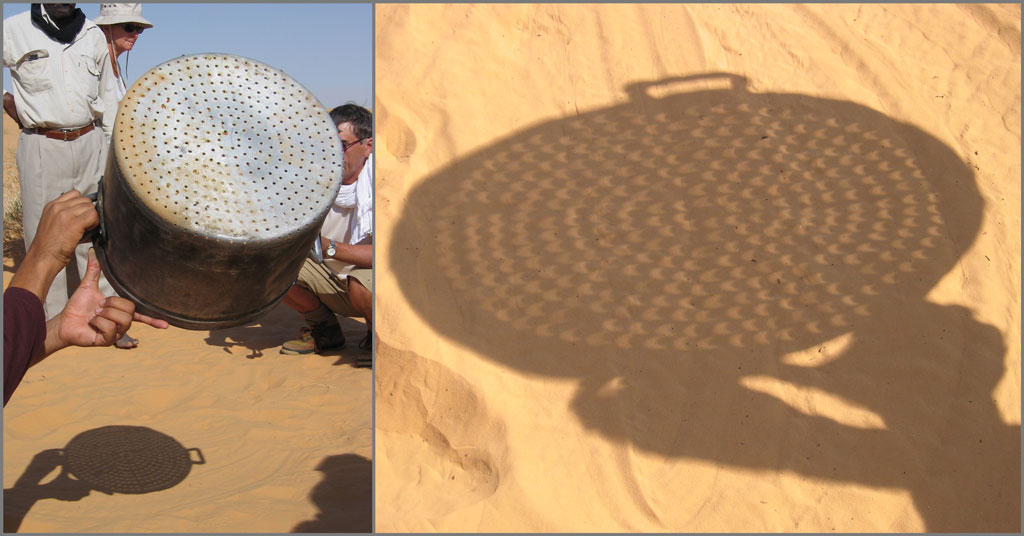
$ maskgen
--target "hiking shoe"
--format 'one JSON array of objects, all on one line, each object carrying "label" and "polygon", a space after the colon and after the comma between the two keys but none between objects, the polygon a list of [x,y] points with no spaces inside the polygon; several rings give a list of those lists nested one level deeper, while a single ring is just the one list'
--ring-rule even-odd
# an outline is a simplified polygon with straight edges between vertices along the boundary
[{"label": "hiking shoe", "polygon": [[342,347],[346,343],[339,324],[335,323],[327,323],[301,329],[299,338],[286,342],[281,348],[280,353],[289,355],[318,353]]},{"label": "hiking shoe", "polygon": [[373,367],[372,344],[372,328],[367,331],[366,336],[361,340],[358,346],[360,350],[362,350],[367,353],[360,353],[356,358],[356,367]]},{"label": "hiking shoe", "polygon": [[315,350],[315,346],[312,335],[312,328],[305,327],[300,330],[300,334],[298,338],[285,342],[279,353],[292,355],[313,353]]},{"label": "hiking shoe", "polygon": [[359,349],[368,351],[372,349],[372,330],[368,330],[366,336],[362,339],[358,345]]}]

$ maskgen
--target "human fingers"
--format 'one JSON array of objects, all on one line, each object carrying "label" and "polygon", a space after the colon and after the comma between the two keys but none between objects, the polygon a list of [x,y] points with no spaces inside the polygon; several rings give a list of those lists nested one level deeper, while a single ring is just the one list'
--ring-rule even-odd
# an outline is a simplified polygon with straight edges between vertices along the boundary
[{"label": "human fingers", "polygon": [[126,333],[132,324],[133,316],[133,312],[124,310],[113,306],[106,306],[97,310],[95,317],[107,319],[116,324],[116,331],[120,334]]},{"label": "human fingers", "polygon": [[94,249],[90,248],[88,251],[88,259],[87,268],[80,285],[87,283],[95,283],[97,286],[101,272],[101,271]]},{"label": "human fingers", "polygon": [[117,308],[132,315],[132,320],[136,322],[141,322],[159,329],[165,329],[169,327],[169,323],[165,320],[156,318],[135,312],[135,304],[129,300],[116,296],[112,296],[105,299],[104,306]]},{"label": "human fingers", "polygon": [[86,230],[97,226],[99,222],[99,216],[91,200],[72,190],[51,201],[44,207],[40,220],[37,232],[37,240],[46,245],[58,259],[66,262],[70,260],[70,255],[81,239]]},{"label": "human fingers", "polygon": [[62,201],[78,197],[82,197],[81,192],[76,189],[73,189],[68,191],[61,194],[61,195],[54,199],[54,201]]},{"label": "human fingers", "polygon": [[144,323],[156,328],[161,329],[166,329],[169,327],[169,323],[165,320],[155,318],[135,312],[133,316],[134,321]]},{"label": "human fingers", "polygon": [[[124,313],[129,318],[131,318],[135,311],[135,304],[129,300],[116,296],[111,296],[105,298],[101,304],[102,308],[109,308],[118,310]],[[99,309],[95,312],[99,313]]]},{"label": "human fingers", "polygon": [[114,341],[120,338],[130,328],[133,318],[135,306],[131,301],[117,296],[112,296],[104,299],[101,307],[96,309],[94,319],[105,319],[115,324]]},{"label": "human fingers", "polygon": [[79,234],[99,224],[99,216],[93,201],[87,197],[79,195],[61,202],[61,208],[63,212],[63,216],[69,227],[75,230]]},{"label": "human fingers", "polygon": [[99,338],[98,342],[94,340],[95,345],[108,346],[114,344],[127,329],[118,322],[108,317],[109,316],[108,309],[104,308],[101,313],[98,313],[89,320],[88,324],[95,332]]},{"label": "human fingers", "polygon": [[98,217],[93,200],[83,195],[76,190],[70,190],[52,200],[44,206],[43,214],[44,218],[48,213],[53,214],[52,218],[62,219],[64,224],[83,229],[88,228],[98,223]]}]

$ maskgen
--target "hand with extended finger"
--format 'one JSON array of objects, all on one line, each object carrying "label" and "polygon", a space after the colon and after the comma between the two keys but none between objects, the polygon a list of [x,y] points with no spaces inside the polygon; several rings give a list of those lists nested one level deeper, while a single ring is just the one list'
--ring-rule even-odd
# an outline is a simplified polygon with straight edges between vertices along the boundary
[{"label": "hand with extended finger", "polygon": [[[100,268],[94,251],[90,250],[87,269],[81,283],[69,300],[63,311],[48,323],[46,354],[67,346],[108,346],[114,344],[130,327],[133,321],[143,322],[157,328],[163,329],[169,327],[166,321],[152,318],[135,312],[135,306],[131,301],[117,296],[105,297],[99,289]],[[53,347],[51,350],[51,331],[53,331]]]}]

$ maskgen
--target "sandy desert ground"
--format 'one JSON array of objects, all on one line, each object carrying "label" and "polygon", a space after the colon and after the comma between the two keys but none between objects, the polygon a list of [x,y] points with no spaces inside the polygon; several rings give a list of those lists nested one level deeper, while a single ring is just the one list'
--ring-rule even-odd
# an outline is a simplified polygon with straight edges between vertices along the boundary
[{"label": "sandy desert ground", "polygon": [[[159,330],[142,325],[130,330],[141,343],[135,350],[68,348],[32,367],[4,410],[3,446],[4,532],[237,532],[368,532],[371,526],[372,402],[370,369],[355,368],[356,344],[322,357],[279,355],[280,345],[298,332],[302,318],[282,305],[265,317],[250,325],[214,331]],[[16,124],[4,116],[4,182],[17,179],[13,161],[17,138]],[[365,333],[365,325],[349,319],[342,324],[348,339],[357,342]],[[5,258],[3,275],[5,289],[18,258]]]},{"label": "sandy desert ground", "polygon": [[376,527],[378,531],[887,531],[1020,532],[1020,5],[679,5],[378,5],[376,9],[377,213]]}]

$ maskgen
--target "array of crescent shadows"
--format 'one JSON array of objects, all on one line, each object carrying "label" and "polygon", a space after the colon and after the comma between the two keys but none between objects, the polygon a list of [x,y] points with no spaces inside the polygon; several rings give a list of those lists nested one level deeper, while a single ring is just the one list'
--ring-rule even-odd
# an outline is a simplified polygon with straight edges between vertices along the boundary
[{"label": "array of crescent shadows", "polygon": [[858,104],[782,94],[761,95],[736,89],[685,93],[662,99],[650,98],[536,126],[462,159],[428,178],[410,193],[407,210],[394,233],[393,250],[403,258],[411,250],[431,275],[452,291],[450,296],[419,291],[411,263],[396,263],[395,270],[414,307],[444,334],[478,340],[488,356],[487,329],[471,335],[457,318],[448,325],[442,307],[450,305],[533,341],[581,349],[611,347],[639,355],[647,351],[691,351],[761,347],[797,350],[849,331],[888,295],[921,296],[954,264],[956,252],[970,242],[955,244],[941,206],[937,181],[958,180],[964,195],[954,201],[975,206],[967,221],[956,221],[962,241],[979,227],[981,200],[965,167],[950,153],[943,159],[956,164],[931,174],[914,150],[935,154],[938,141],[919,131],[914,136],[929,145],[915,147],[905,134],[912,129]]}]

